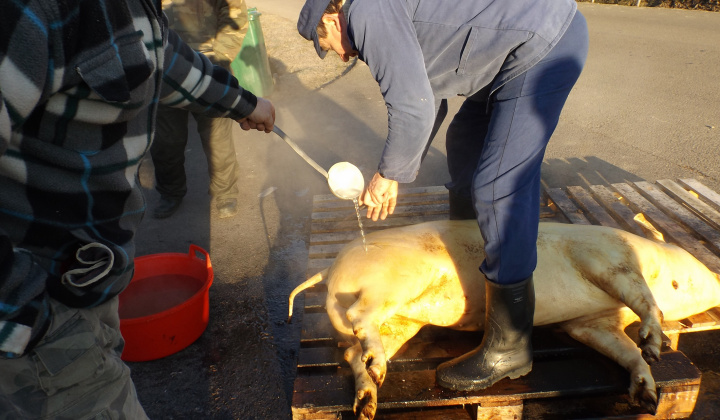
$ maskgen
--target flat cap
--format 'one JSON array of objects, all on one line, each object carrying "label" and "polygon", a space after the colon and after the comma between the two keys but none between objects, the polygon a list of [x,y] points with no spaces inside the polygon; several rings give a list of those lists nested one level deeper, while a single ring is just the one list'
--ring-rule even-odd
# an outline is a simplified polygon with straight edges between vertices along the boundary
[{"label": "flat cap", "polygon": [[312,40],[314,44],[317,53],[320,58],[324,58],[327,52],[320,47],[316,28],[320,21],[325,11],[331,0],[306,0],[306,1],[300,13],[297,26],[299,34],[308,40]]}]

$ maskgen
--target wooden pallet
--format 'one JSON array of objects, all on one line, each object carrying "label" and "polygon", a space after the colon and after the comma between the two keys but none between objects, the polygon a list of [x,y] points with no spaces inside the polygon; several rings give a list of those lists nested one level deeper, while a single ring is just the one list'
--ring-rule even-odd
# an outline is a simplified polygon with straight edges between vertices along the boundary
[{"label": "wooden pallet", "polygon": [[[449,391],[436,386],[434,372],[439,363],[467,352],[479,344],[480,335],[427,326],[389,362],[387,379],[378,394],[378,419],[413,419],[436,418],[458,419],[479,418],[536,418],[570,418],[644,416],[639,408],[628,403],[629,374],[621,367],[553,327],[536,328],[533,334],[534,366],[530,375],[514,380],[502,380],[489,389],[474,393]],[[694,179],[662,180],[654,184],[640,182],[591,187],[544,188],[540,221],[612,226],[646,236],[632,217],[641,212],[670,241],[683,247],[716,272],[720,271],[720,196]],[[295,319],[301,319],[302,330],[292,408],[294,419],[323,419],[352,418],[354,383],[352,374],[342,355],[347,344],[337,339],[324,308],[326,290],[323,284],[307,290],[297,301]],[[681,333],[720,328],[720,307],[681,321],[662,324],[667,339],[659,362],[651,367],[658,387],[659,405],[655,418],[685,418],[693,411],[700,384],[700,372],[676,347]],[[340,200],[331,195],[314,196],[308,268],[308,277],[327,268],[344,245],[359,236],[358,222],[352,202]],[[395,214],[384,221],[364,223],[365,232],[447,218],[447,190],[443,187],[425,187],[402,190]]]}]

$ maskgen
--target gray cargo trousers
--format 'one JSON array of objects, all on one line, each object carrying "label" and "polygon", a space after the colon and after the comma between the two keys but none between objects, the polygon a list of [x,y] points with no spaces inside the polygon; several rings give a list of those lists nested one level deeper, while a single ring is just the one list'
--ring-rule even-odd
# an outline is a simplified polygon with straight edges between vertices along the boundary
[{"label": "gray cargo trousers", "polygon": [[0,358],[0,419],[55,419],[59,420],[108,419],[121,419],[142,420],[148,418],[141,406],[130,376],[130,370],[120,358],[124,342],[119,330],[118,297],[94,308],[81,309],[71,308],[51,299],[52,323],[46,335],[32,351],[22,357],[13,359]]}]

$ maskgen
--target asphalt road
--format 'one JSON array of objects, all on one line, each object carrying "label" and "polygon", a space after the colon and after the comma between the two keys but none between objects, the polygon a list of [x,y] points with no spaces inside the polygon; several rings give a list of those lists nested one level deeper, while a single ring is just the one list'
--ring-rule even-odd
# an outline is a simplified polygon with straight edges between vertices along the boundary
[{"label": "asphalt road", "polygon": [[[211,321],[204,335],[190,347],[162,360],[130,364],[139,396],[151,419],[289,419],[299,324],[286,324],[287,297],[291,289],[305,279],[312,195],[329,193],[325,180],[274,134],[246,133],[238,129],[234,135],[240,165],[241,213],[233,219],[218,219],[207,192],[207,167],[198,139],[194,136],[186,149],[189,193],[179,211],[170,219],[159,221],[146,216],[137,237],[138,255],[172,252],[188,253],[189,244],[197,244],[209,252],[216,275],[211,291]],[[672,178],[695,178],[720,192],[720,169],[717,164],[720,133],[720,13],[640,8],[582,3],[578,5],[589,21],[591,44],[587,66],[568,102],[547,151],[542,179],[551,187]],[[296,17],[302,5],[302,0],[247,1],[249,6],[258,6],[276,81],[275,91],[267,97],[276,105],[277,124],[318,163],[326,168],[339,161],[349,161],[359,166],[368,180],[377,165],[386,134],[386,111],[378,89],[363,63],[347,66],[329,56],[324,63],[315,58],[311,44],[294,35]],[[720,353],[717,333],[708,332],[681,338],[680,347],[703,372],[703,385],[694,418],[720,418]],[[442,129],[412,186],[441,185],[447,181]],[[152,164],[146,160],[140,172],[151,210],[158,198],[152,187]],[[451,112],[461,103],[455,99],[450,102]]]}]

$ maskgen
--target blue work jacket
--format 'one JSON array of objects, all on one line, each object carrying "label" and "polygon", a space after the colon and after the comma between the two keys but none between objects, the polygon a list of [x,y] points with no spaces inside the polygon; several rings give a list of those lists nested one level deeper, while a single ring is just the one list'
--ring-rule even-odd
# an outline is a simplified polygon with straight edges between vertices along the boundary
[{"label": "blue work jacket", "polygon": [[529,69],[543,58],[559,40],[571,22],[577,8],[575,0],[354,0],[346,10],[349,37],[361,60],[365,62],[379,85],[388,109],[388,136],[378,170],[384,177],[404,183],[412,182],[417,175],[423,151],[434,121],[436,101],[456,95],[470,96],[484,89],[488,94]]}]

